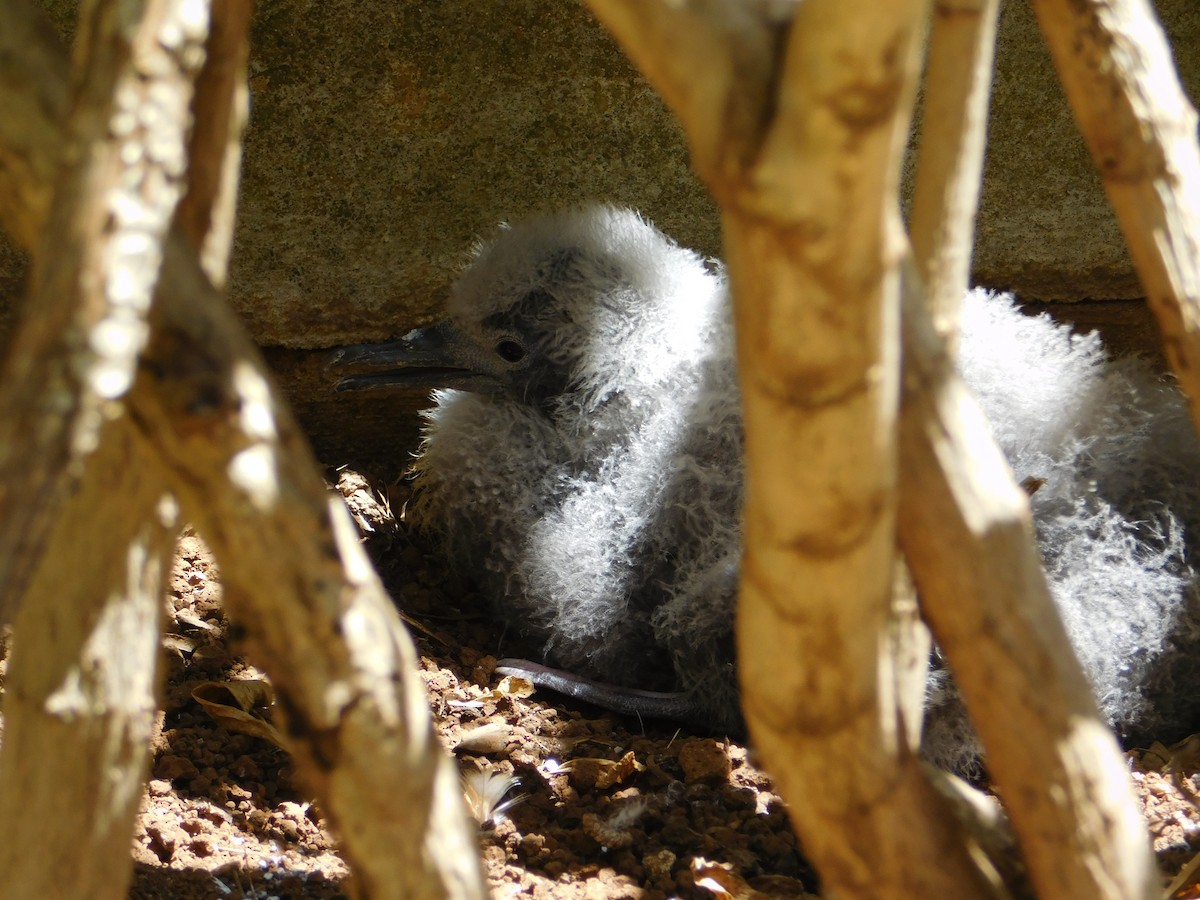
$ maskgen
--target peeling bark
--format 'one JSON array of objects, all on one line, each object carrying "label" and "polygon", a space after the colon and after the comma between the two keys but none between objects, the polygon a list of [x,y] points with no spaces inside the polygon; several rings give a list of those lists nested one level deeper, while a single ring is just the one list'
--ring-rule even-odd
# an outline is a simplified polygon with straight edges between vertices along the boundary
[{"label": "peeling bark", "polygon": [[[589,1],[673,108],[688,132],[694,164],[723,208],[728,261],[735,295],[747,438],[746,560],[738,621],[742,682],[748,722],[830,893],[921,897],[978,895],[991,888],[961,857],[960,835],[930,823],[940,809],[887,716],[897,715],[885,681],[891,668],[882,637],[893,475],[889,374],[896,361],[896,267],[903,250],[893,211],[899,142],[907,125],[907,47],[919,25],[917,4],[857,9],[812,1],[795,5],[793,22],[769,18],[770,4]],[[986,614],[1003,617],[1012,604],[1034,655],[1056,657],[1042,669],[989,654],[990,674],[968,660],[959,676],[966,692],[988,696],[978,709],[1020,733],[1028,715],[1042,732],[1065,738],[1052,765],[1055,809],[1040,808],[1047,795],[1011,804],[1036,882],[1047,896],[1140,896],[1147,885],[1147,845],[1112,736],[1099,720],[1077,665],[1063,643],[1028,525],[1028,504],[1005,472],[993,495],[956,493],[963,463],[931,451],[924,428],[947,428],[938,447],[966,445],[1000,459],[985,430],[962,433],[958,419],[936,418],[943,383],[917,371],[905,416],[904,472],[919,467],[937,502],[903,484],[906,529],[919,516],[928,537],[949,534],[970,551],[971,569],[914,548],[910,556],[919,587],[931,589],[930,615],[959,655],[972,652],[965,621],[984,614],[977,608],[946,628],[952,597],[934,582],[931,570],[971,580],[973,593],[995,581]],[[935,34],[935,68],[959,66],[971,75],[935,101],[923,165],[922,260],[948,310],[956,308],[965,280],[977,185],[986,84],[984,54],[990,44],[988,3],[938,7],[951,16],[976,10],[980,17]],[[987,746],[1016,792],[1043,792],[1039,767],[995,737]],[[1007,525],[1007,555],[991,558],[989,536],[967,529],[980,519]],[[1057,673],[1065,679],[1050,701],[1024,708],[1015,704]],[[942,249],[937,235],[958,232],[954,246]],[[1033,566],[1008,572],[1015,555]],[[762,47],[779,48],[764,68]],[[1017,592],[1030,589],[1028,609]]]},{"label": "peeling bark", "polygon": [[696,168],[722,207],[727,261],[734,293],[747,452],[746,540],[738,618],[739,663],[745,713],[756,743],[789,805],[793,822],[830,895],[911,897],[987,895],[991,888],[969,858],[962,835],[920,768],[901,723],[905,689],[891,612],[897,380],[899,369],[898,264],[905,246],[896,211],[898,166],[911,108],[924,3],[860,4],[807,1],[789,9],[795,19],[771,18],[769,4],[590,1],[591,6],[673,107],[688,133]]},{"label": "peeling bark", "polygon": [[[146,319],[161,264],[160,246],[183,191],[192,82],[202,60],[208,13],[194,23],[179,4],[131,5],[92,3],[81,9],[76,48],[78,75],[62,149],[39,155],[64,162],[33,264],[31,291],[4,363],[0,404],[0,621],[12,615],[11,602],[20,597],[53,518],[98,444],[102,424],[120,415],[120,402],[134,380],[138,354],[149,332]],[[19,156],[29,164],[11,174],[56,173],[56,167],[33,161],[38,149],[27,145]],[[30,134],[48,137],[50,127],[40,116],[47,108],[38,103]],[[52,52],[30,52],[47,79]],[[44,192],[29,186],[18,199],[40,199]],[[44,84],[40,89],[48,100],[66,97]],[[24,19],[18,7],[11,16],[18,34]],[[0,159],[19,158],[11,147]]]},{"label": "peeling bark", "polygon": [[1145,828],[1116,739],[1101,718],[1052,601],[1036,546],[1028,501],[991,436],[987,421],[957,374],[918,293],[912,291],[905,299],[905,392],[900,434],[904,474],[900,495],[900,539],[920,593],[923,612],[950,663],[987,752],[990,772],[1012,820],[1039,898],[1129,898],[1154,896],[1156,870]]},{"label": "peeling bark", "polygon": [[937,331],[953,344],[957,327],[958,311],[969,283],[975,221],[981,184],[999,0],[934,0],[926,60],[925,101],[909,225],[913,253],[926,290],[927,299]]},{"label": "peeling bark", "polygon": [[[145,340],[132,388],[103,407],[116,418],[118,444],[104,426],[92,432],[91,460],[105,460],[112,446],[125,447],[129,423],[136,433],[125,464],[149,478],[158,473],[211,545],[224,574],[226,604],[256,662],[272,677],[283,713],[287,743],[299,771],[337,827],[361,895],[372,897],[483,897],[486,889],[453,764],[436,743],[411,641],[363,552],[341,500],[328,493],[295,422],[283,406],[258,354],[200,266],[198,251],[215,280],[223,281],[240,119],[237,108],[244,3],[218,0],[213,8],[230,31],[217,30],[208,44],[218,65],[199,80],[197,110],[215,130],[195,137],[190,150],[206,157],[173,231],[150,242],[161,263]],[[29,44],[0,54],[0,102],[31,81],[25,62],[39,65],[41,102],[14,104],[30,122],[0,121],[0,221],[19,239],[32,244],[47,222],[43,187],[13,188],[21,172],[54,172],[62,134],[53,106],[66,79],[65,63],[28,2],[13,0],[0,7],[0,35],[22,34]],[[51,548],[57,520],[32,514],[12,492],[1,499],[0,537],[11,541],[20,522],[30,547]],[[64,466],[67,416],[59,414],[41,440],[58,457],[42,461],[42,482],[85,486],[89,475]],[[22,409],[39,385],[12,380],[0,384],[0,400]],[[122,552],[121,534],[90,526],[98,558]],[[47,348],[64,339],[60,328],[80,311],[71,307],[56,323],[38,323]],[[28,460],[31,444],[18,432],[8,463],[15,467]],[[86,399],[78,383],[67,383],[68,415]],[[134,6],[113,3],[100,10],[130,16]],[[103,103],[102,80],[81,79]],[[123,765],[121,778],[141,776],[135,765]],[[26,821],[12,816],[0,828],[22,828]],[[0,581],[13,585],[14,570],[0,570]],[[84,205],[96,199],[84,191],[76,196]],[[39,779],[33,793],[54,789]],[[33,604],[26,615],[40,616],[40,604]]]}]

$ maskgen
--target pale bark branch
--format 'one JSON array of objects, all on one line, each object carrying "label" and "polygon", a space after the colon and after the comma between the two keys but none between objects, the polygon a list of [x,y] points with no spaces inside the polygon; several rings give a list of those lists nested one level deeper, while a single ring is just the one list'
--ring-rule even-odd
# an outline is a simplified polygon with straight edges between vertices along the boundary
[{"label": "pale bark branch", "polygon": [[176,531],[169,504],[163,505],[161,471],[139,464],[127,419],[105,426],[102,443],[50,531],[44,552],[16,622],[5,685],[3,742],[0,746],[0,873],[6,900],[43,900],[48,897],[126,898],[132,870],[130,841],[148,767],[152,730],[157,712],[162,602],[166,569]]},{"label": "pale bark branch", "polygon": [[193,122],[188,151],[188,188],[180,203],[176,218],[177,226],[191,238],[198,249],[201,266],[210,282],[219,289],[225,286],[234,230],[242,141],[249,108],[246,67],[251,6],[250,0],[213,0],[213,23],[205,49],[205,62],[197,78],[192,108]]},{"label": "pale bark branch", "polygon": [[[999,0],[933,0],[930,34],[927,40],[924,104],[912,207],[909,225],[910,239],[940,333],[952,340],[963,293],[968,285],[976,209],[980,187]],[[911,621],[898,614],[894,628],[900,648],[896,658],[910,657],[908,669],[899,669],[899,707],[918,734],[911,746],[918,745],[928,670],[929,636],[917,613]],[[898,579],[893,602],[907,606],[910,593],[915,607],[915,593],[908,571],[900,564],[904,577]]]},{"label": "pale bark branch", "polygon": [[343,851],[366,897],[484,896],[482,874],[453,764],[433,738],[425,687],[419,676],[415,648],[364,552],[341,500],[327,491],[301,433],[235,316],[221,302],[194,262],[188,242],[176,233],[166,247],[166,267],[173,275],[169,293],[160,289],[152,323],[152,342],[130,405],[154,456],[170,468],[184,514],[209,543],[221,567],[224,605],[242,633],[248,655],[264,668],[274,683],[290,751],[307,786],[319,797],[343,840]]},{"label": "pale bark branch", "polygon": [[[926,780],[898,722],[896,660],[880,657],[889,637],[898,358],[897,265],[905,244],[896,212],[899,159],[910,115],[923,3],[877,4],[811,1],[791,7],[796,19],[784,28],[760,14],[758,33],[776,35],[767,77],[748,77],[719,62],[734,51],[693,50],[671,36],[697,27],[691,17],[708,15],[710,33],[726,39],[733,7],[764,9],[766,4],[679,4],[592,0],[593,7],[674,109],[687,132],[696,168],[722,206],[726,256],[734,294],[747,448],[746,539],[738,617],[739,664],[744,707],[753,737],[789,806],[799,833],[831,896],[981,896],[989,888],[968,858],[956,824]],[[765,114],[747,133],[723,114],[741,103]],[[696,81],[710,86],[719,104],[691,91]],[[639,16],[658,17],[657,28],[638,28]]]},{"label": "pale bark branch", "polygon": [[924,105],[909,227],[913,252],[938,333],[953,342],[963,295],[968,287],[976,214],[981,184],[999,0],[934,0],[926,64]]},{"label": "pale bark branch", "polygon": [[[161,262],[159,247],[183,190],[192,80],[202,55],[201,43],[187,32],[181,9],[168,3],[143,11],[94,2],[81,8],[76,52],[81,69],[64,146],[44,155],[67,162],[50,207],[42,244],[35,255],[30,295],[4,363],[0,418],[0,620],[12,615],[11,603],[22,594],[46,532],[74,478],[98,444],[99,431],[133,381],[138,353],[147,333],[146,316]],[[47,107],[37,104],[30,135],[48,138]],[[52,52],[30,53],[42,66],[39,76],[48,80]],[[13,175],[35,175],[55,168],[31,163]],[[13,199],[39,201],[44,192],[30,186]],[[44,84],[37,89],[50,101],[65,95]],[[21,30],[22,4],[13,8],[14,30]],[[21,151],[37,154],[39,149],[26,143]],[[2,158],[19,158],[11,147]],[[207,22],[200,22],[200,40]]]},{"label": "pale bark branch", "polygon": [[[879,374],[896,364],[887,311],[903,243],[889,218],[905,124],[904,22],[915,28],[914,10],[899,3],[867,10],[808,1],[798,6],[780,69],[778,95],[762,106],[775,118],[759,132],[757,152],[711,163],[696,150],[694,134],[710,142],[711,125],[691,120],[714,115],[704,104],[688,104],[686,85],[656,83],[685,125],[701,175],[723,206],[727,254],[738,316],[750,496],[746,511],[746,565],[738,620],[740,661],[747,719],[830,891],[848,895],[939,896],[981,893],[986,887],[959,864],[954,840],[935,834],[920,819],[939,806],[927,796],[927,784],[906,770],[911,757],[881,743],[889,735],[874,684],[887,569],[889,492],[892,483],[886,382],[866,386],[865,372]],[[1006,572],[982,551],[993,544],[956,522],[981,582],[994,578],[1011,592],[1042,584],[1017,631],[1034,632],[1029,650],[1051,673],[1065,672],[1051,702],[1035,708],[1040,729],[1064,737],[1063,754],[1075,754],[1102,773],[1095,785],[1087,784],[1084,765],[1065,758],[1054,761],[1056,783],[1067,791],[1045,821],[1035,800],[1013,804],[1019,834],[1030,844],[1034,877],[1050,896],[1139,896],[1146,884],[1146,845],[1111,734],[1101,724],[1070,649],[1045,661],[1062,632],[1045,589],[1022,495],[954,495],[950,458],[931,457],[928,410],[906,411],[906,468],[922,464],[938,501],[928,502],[905,484],[906,521],[967,500],[985,503],[974,522],[1018,522],[1009,549],[1033,568]],[[939,223],[968,232],[977,193],[964,185],[978,162],[978,137],[951,131],[944,157],[955,169],[948,188],[931,189],[936,199],[928,227],[931,248]],[[706,59],[632,28],[609,13],[615,35],[652,80],[706,68]],[[1006,703],[983,737],[995,734],[997,722],[1012,726],[1011,697],[1027,694],[1028,659],[1021,658],[1015,674],[995,675],[1008,662],[991,656],[993,677],[1009,688],[986,703]],[[1038,793],[1037,768],[1001,739],[988,752],[1009,758],[1001,766],[1017,787]],[[985,88],[978,80],[957,99],[967,120],[980,115]],[[965,281],[961,255],[952,263],[937,266],[948,296],[952,283]],[[961,622],[946,627],[957,654],[969,653]],[[971,434],[1004,469],[1002,458],[985,431]],[[978,668],[965,663],[970,693],[986,682]],[[913,560],[925,569],[949,564],[914,550]],[[932,863],[939,839],[954,849],[944,862]],[[987,42],[983,23],[971,38],[978,57]],[[905,863],[940,869],[940,873],[904,873]],[[825,763],[835,745],[844,778]],[[886,782],[898,809],[873,791]],[[654,62],[673,53],[678,58],[667,68]],[[750,158],[754,164],[739,172],[738,160]],[[927,829],[910,842],[904,832]],[[824,553],[824,569],[810,559]]]},{"label": "pale bark branch", "polygon": [[923,611],[947,657],[987,751],[989,769],[1010,814],[1040,898],[1129,898],[1150,896],[1156,872],[1146,833],[1115,738],[1101,719],[1053,603],[1037,551],[1028,501],[991,436],[987,421],[959,377],[917,290],[907,290],[904,302],[905,391],[900,433],[904,472],[900,493],[899,537],[920,592]]},{"label": "pale bark branch", "polygon": [[1193,422],[1200,428],[1200,149],[1197,144],[1197,114],[1182,91],[1168,42],[1150,4],[1142,0],[1034,0],[1033,6],[1076,119],[1118,219],[1149,304],[1157,320],[1166,356],[1189,399]]},{"label": "pale bark branch", "polygon": [[[294,420],[279,401],[261,359],[200,268],[193,242],[203,243],[219,218],[201,207],[219,202],[230,176],[222,174],[196,190],[198,207],[191,239],[177,226],[166,239],[150,323],[151,343],[127,402],[140,433],[138,461],[167,474],[189,516],[209,540],[222,567],[230,616],[242,628],[250,651],[275,682],[292,758],[342,835],[344,854],[365,897],[484,897],[482,873],[451,760],[436,744],[410,638],[364,554],[341,502],[328,494]],[[0,218],[19,239],[35,237],[47,223],[40,189],[3,194],[19,207],[0,211]],[[62,134],[49,106],[33,104],[26,111],[37,120],[26,132],[45,140],[16,145],[21,155],[55,160]],[[0,34],[14,21],[37,14],[22,0],[0,5]],[[0,160],[16,154],[7,122],[0,126]],[[25,49],[36,59],[55,59],[56,51],[42,46]],[[65,83],[65,67],[48,66],[41,76]],[[0,77],[0,93],[30,82]],[[12,167],[0,169],[0,192],[13,176]],[[20,55],[5,61],[6,71],[20,71]],[[26,29],[32,40],[50,40],[44,30]],[[213,171],[229,172],[229,155]],[[205,152],[219,152],[222,142],[213,141]],[[237,122],[227,109],[224,121]]]},{"label": "pale bark branch", "polygon": [[927,66],[927,95],[911,225],[914,256],[904,299],[905,395],[901,419],[900,540],[920,589],[922,608],[946,654],[988,752],[989,768],[1010,810],[1040,897],[1136,897],[1151,889],[1154,869],[1144,829],[1114,742],[1102,722],[1052,602],[1038,555],[1027,500],[988,433],[986,422],[955,373],[947,345],[954,339],[960,302],[968,283],[972,234],[980,184],[997,9],[994,0],[950,0],[936,5]]},{"label": "pale bark branch", "polygon": [[[173,524],[153,521],[165,485],[160,467],[139,465],[121,399],[133,381],[160,259],[156,254],[182,191],[192,83],[207,22],[189,17],[177,2],[138,7],[99,2],[81,8],[77,55],[79,70],[62,157],[66,163],[47,210],[48,223],[35,258],[31,292],[8,358],[2,398],[0,482],[5,485],[4,508],[22,531],[4,549],[15,556],[6,596],[18,598],[30,584],[17,627],[4,708],[6,732],[0,751],[0,870],[5,873],[7,895],[34,898],[62,895],[125,896],[131,871],[129,840],[146,770],[155,711],[161,593]],[[42,204],[46,191],[30,184],[10,201]],[[54,167],[30,161],[19,174],[31,178]],[[43,63],[54,55],[34,49],[30,57]],[[50,102],[62,95],[43,85]],[[24,159],[9,148],[0,158]]]}]

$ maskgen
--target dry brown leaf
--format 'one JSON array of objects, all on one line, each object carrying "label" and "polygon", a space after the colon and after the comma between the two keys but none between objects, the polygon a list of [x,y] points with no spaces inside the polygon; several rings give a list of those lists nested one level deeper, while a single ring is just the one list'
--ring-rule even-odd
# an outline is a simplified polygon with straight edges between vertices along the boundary
[{"label": "dry brown leaf", "polygon": [[1141,766],[1144,771],[1167,772],[1173,752],[1160,741],[1155,741],[1142,753]]},{"label": "dry brown leaf", "polygon": [[1193,806],[1200,807],[1200,795],[1189,776],[1200,769],[1200,735],[1194,734],[1170,746],[1170,756],[1167,768],[1170,779],[1176,788]]},{"label": "dry brown leaf", "polygon": [[168,633],[163,635],[162,640],[162,647],[167,650],[171,650],[181,654],[190,654],[196,650],[197,642],[191,639],[181,635]]},{"label": "dry brown leaf", "polygon": [[341,495],[353,519],[364,533],[372,533],[381,528],[388,529],[394,528],[395,520],[388,499],[374,490],[367,478],[361,474],[343,467],[338,473],[337,490]]},{"label": "dry brown leaf", "polygon": [[448,705],[458,708],[478,708],[489,702],[495,702],[508,698],[523,698],[531,696],[535,689],[534,685],[527,680],[516,676],[504,676],[496,687],[483,690],[476,699],[462,700],[450,700]]},{"label": "dry brown leaf", "polygon": [[805,892],[797,880],[787,876],[760,876],[754,879],[766,889],[755,888],[727,864],[720,864],[698,857],[692,860],[691,868],[695,885],[711,892],[718,897],[733,900],[773,900],[780,897],[792,897],[798,900],[820,900],[816,895]]},{"label": "dry brown leaf", "polygon": [[629,751],[619,760],[583,757],[567,761],[561,765],[560,770],[568,773],[573,784],[579,788],[595,788],[604,789],[620,783],[637,772],[645,771],[646,767],[637,760],[633,752]]},{"label": "dry brown leaf", "polygon": [[1020,486],[1030,497],[1034,494],[1046,483],[1045,479],[1039,478],[1035,476],[1028,476],[1020,482]]},{"label": "dry brown leaf", "polygon": [[767,900],[767,896],[751,887],[742,877],[725,866],[698,857],[692,860],[692,874],[696,886],[709,891],[722,898],[730,898],[730,900]]},{"label": "dry brown leaf", "polygon": [[192,690],[191,695],[217,723],[227,730],[264,739],[282,748],[284,743],[278,730],[266,719],[274,702],[274,693],[269,682],[258,680],[223,682],[204,682]]},{"label": "dry brown leaf", "polygon": [[1194,883],[1182,886],[1176,890],[1169,890],[1164,895],[1165,900],[1200,900],[1200,883]]},{"label": "dry brown leaf", "polygon": [[215,633],[219,630],[216,626],[202,619],[194,613],[186,609],[177,611],[175,614],[176,621],[211,633]]}]

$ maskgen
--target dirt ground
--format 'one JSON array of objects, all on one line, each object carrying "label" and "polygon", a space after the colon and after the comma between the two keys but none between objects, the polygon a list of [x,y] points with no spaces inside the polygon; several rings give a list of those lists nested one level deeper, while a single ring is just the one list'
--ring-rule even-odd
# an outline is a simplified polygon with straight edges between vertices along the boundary
[{"label": "dirt ground", "polygon": [[[458,757],[469,802],[480,820],[479,840],[493,897],[618,898],[806,897],[820,889],[799,851],[780,799],[744,744],[652,723],[627,720],[539,693],[532,696],[492,672],[498,656],[535,653],[488,620],[486,601],[411,541],[391,510],[402,511],[406,489],[400,479],[331,472],[365,534],[369,548],[417,639],[438,735]],[[266,740],[224,730],[192,697],[202,683],[258,679],[261,674],[227,648],[218,571],[200,539],[192,534],[182,539],[169,584],[164,705],[149,782],[131,850],[136,866],[131,898],[338,898],[352,895],[348,870],[338,856],[336,839],[295,779],[286,754]],[[1157,747],[1128,755],[1163,870],[1164,897],[1200,898],[1200,839],[1200,815],[1190,796],[1200,785],[1200,753]]]}]

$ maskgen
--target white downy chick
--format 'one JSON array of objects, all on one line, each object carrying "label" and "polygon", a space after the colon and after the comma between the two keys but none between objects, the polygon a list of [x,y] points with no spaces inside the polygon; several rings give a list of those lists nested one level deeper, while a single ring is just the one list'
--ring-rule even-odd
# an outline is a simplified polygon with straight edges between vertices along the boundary
[{"label": "white downy chick", "polygon": [[[447,322],[388,344],[340,350],[341,391],[401,385],[435,387],[410,513],[456,564],[475,576],[511,624],[542,639],[547,660],[571,672],[626,686],[681,692],[683,701],[666,710],[723,731],[741,723],[733,667],[733,616],[741,542],[742,435],[729,297],[721,268],[676,245],[632,211],[600,206],[546,216],[508,229],[477,249],[474,261],[452,287]],[[1045,480],[1031,501],[1054,595],[1104,714],[1123,735],[1134,737],[1198,722],[1200,674],[1192,664],[1200,638],[1200,611],[1184,538],[1200,530],[1200,494],[1194,484],[1200,453],[1181,396],[1140,360],[1109,360],[1096,337],[1079,337],[1045,317],[1026,317],[1005,297],[974,290],[965,300],[960,348],[962,374],[979,396],[1016,475]],[[924,753],[934,762],[964,773],[977,767],[979,749],[952,682],[934,659]],[[613,707],[659,715],[661,698],[634,694]]]}]

